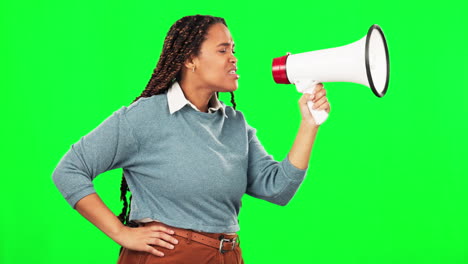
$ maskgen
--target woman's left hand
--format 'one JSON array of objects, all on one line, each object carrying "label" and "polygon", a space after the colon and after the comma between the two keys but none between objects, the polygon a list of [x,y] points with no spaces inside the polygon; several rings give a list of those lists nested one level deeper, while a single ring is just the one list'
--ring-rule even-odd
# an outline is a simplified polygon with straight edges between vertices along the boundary
[{"label": "woman's left hand", "polygon": [[304,93],[300,99],[299,104],[302,117],[302,121],[306,123],[315,127],[318,127],[313,117],[308,108],[307,101],[311,101],[314,103],[313,110],[325,110],[328,114],[330,111],[330,105],[326,97],[326,91],[323,84],[320,83],[315,86],[314,94]]}]

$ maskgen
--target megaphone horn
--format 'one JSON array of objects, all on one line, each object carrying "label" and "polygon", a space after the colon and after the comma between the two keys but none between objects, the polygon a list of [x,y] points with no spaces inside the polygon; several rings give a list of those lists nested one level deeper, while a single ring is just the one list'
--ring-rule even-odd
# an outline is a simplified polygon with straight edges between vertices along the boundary
[{"label": "megaphone horn", "polygon": [[[375,95],[379,97],[383,97],[388,89],[389,77],[389,57],[387,44],[382,29],[377,25],[372,25],[369,29],[366,36],[355,42],[344,46],[295,54],[291,54],[273,59],[272,71],[275,82],[281,84],[295,84],[298,91],[302,93],[313,93],[316,83],[327,82],[349,82],[362,84],[370,88]],[[323,123],[329,114],[323,110],[319,111],[312,109],[313,103],[309,102],[309,109],[313,115],[317,124]]]}]

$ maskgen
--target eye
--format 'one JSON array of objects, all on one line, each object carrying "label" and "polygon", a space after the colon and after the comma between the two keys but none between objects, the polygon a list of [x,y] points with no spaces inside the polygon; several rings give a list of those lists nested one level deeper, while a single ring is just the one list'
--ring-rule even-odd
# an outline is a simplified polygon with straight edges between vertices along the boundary
[{"label": "eye", "polygon": [[[218,52],[224,53],[228,50],[225,49]],[[234,54],[237,52],[233,50],[232,53]]]}]

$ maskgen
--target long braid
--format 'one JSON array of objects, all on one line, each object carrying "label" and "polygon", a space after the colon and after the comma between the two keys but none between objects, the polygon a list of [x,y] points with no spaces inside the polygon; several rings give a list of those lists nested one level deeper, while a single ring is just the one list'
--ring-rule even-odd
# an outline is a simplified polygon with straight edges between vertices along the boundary
[{"label": "long braid", "polygon": [[234,98],[234,92],[230,92],[231,96],[231,102],[233,106],[234,109],[236,109],[236,104]]},{"label": "long braid", "polygon": [[[216,23],[221,23],[227,26],[224,18],[209,16],[196,15],[194,16],[186,16],[175,22],[171,27],[165,39],[161,55],[156,67],[153,71],[150,79],[141,95],[135,98],[132,103],[143,97],[150,97],[154,95],[165,93],[176,80],[180,82],[181,74],[181,70],[184,62],[191,56],[198,56],[200,51],[201,44],[205,39],[206,32],[210,26]],[[126,194],[130,191],[123,173],[120,189],[121,192],[120,199],[123,203],[122,211],[118,217],[122,224],[133,227],[138,225],[134,222],[129,220],[131,199],[130,195],[130,205],[127,201]],[[236,105],[234,99],[234,93],[230,91],[231,97],[231,102],[235,110]]]}]

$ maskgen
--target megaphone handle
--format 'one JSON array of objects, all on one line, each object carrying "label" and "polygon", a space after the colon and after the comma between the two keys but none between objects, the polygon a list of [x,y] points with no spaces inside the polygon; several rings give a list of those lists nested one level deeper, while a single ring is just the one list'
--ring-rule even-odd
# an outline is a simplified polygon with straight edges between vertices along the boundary
[{"label": "megaphone handle", "polygon": [[[309,110],[313,117],[315,122],[317,125],[321,125],[328,117],[328,113],[324,110],[319,110],[313,109],[314,104],[312,101],[308,101],[307,103]],[[310,85],[306,90],[305,88],[304,93],[314,94],[315,92],[315,88],[317,83],[315,82],[312,87]]]},{"label": "megaphone handle", "polygon": [[328,117],[328,113],[324,110],[319,110],[313,109],[314,102],[308,101],[307,103],[309,110],[311,113],[313,117],[315,122],[317,125],[321,125]]}]

